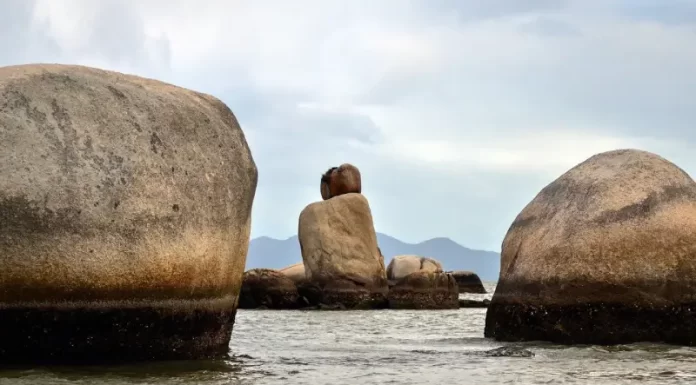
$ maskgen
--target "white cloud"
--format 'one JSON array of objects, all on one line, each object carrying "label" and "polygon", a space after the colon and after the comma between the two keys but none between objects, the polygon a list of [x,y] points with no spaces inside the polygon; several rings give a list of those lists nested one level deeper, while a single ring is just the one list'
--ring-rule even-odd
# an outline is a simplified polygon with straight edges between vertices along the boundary
[{"label": "white cloud", "polygon": [[[349,160],[361,166],[380,229],[414,241],[431,236],[450,236],[473,247],[496,248],[515,213],[545,184],[570,167],[597,152],[626,147],[649,149],[676,161],[687,170],[696,170],[688,150],[696,139],[691,123],[696,120],[696,37],[693,23],[666,24],[657,19],[625,17],[616,2],[559,1],[433,1],[399,0],[342,2],[303,0],[292,2],[266,1],[62,0],[35,0],[33,23],[11,33],[36,39],[20,46],[0,37],[0,63],[47,60],[91,65],[154,77],[213,94],[228,102],[244,127],[260,171],[259,191],[255,205],[254,235],[288,236],[296,231],[296,215],[304,205],[318,197],[317,176],[329,166]],[[56,51],[41,50],[48,40],[55,45]],[[275,189],[283,188],[282,200]]]}]

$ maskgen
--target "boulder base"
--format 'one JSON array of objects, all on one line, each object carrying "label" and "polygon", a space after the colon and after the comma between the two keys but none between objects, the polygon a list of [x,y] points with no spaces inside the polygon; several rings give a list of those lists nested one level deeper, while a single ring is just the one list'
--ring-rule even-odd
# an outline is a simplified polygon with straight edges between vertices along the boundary
[{"label": "boulder base", "polygon": [[72,304],[6,308],[0,309],[0,361],[4,364],[79,364],[180,359],[222,358],[226,356],[236,313],[231,300],[181,301],[163,302],[157,306],[133,303]]},{"label": "boulder base", "polygon": [[694,323],[696,279],[696,183],[681,168],[654,154],[636,150],[617,150],[596,155],[573,168],[546,187],[526,206],[511,225],[502,245],[500,278],[486,316],[485,336],[507,341],[540,340],[572,344],[619,344],[646,341],[693,345],[696,341],[696,327]]},{"label": "boulder base", "polygon": [[261,307],[272,309],[289,309],[298,307],[299,294],[296,286],[292,279],[278,271],[270,269],[253,269],[244,273],[243,282],[240,294],[239,304],[239,308],[250,309]]},{"label": "boulder base", "polygon": [[409,275],[399,280],[390,288],[388,297],[389,307],[395,309],[455,309],[459,307],[458,290],[456,282],[450,274],[444,273],[422,272],[418,272]]}]

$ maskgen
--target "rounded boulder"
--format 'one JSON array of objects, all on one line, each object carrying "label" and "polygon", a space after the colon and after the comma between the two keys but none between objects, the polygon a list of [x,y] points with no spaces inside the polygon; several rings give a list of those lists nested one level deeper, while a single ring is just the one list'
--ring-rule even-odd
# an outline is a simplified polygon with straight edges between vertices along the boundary
[{"label": "rounded boulder", "polygon": [[476,273],[469,271],[454,271],[450,273],[455,279],[459,287],[459,292],[464,293],[485,294],[486,292],[485,288],[480,278]]},{"label": "rounded boulder", "polygon": [[249,241],[251,210],[257,183],[257,169],[240,126],[230,109],[217,98],[147,78],[79,66],[38,64],[0,67],[0,300],[0,361],[42,362],[46,361],[139,360],[212,357],[227,354]]},{"label": "rounded boulder", "polygon": [[346,163],[337,167],[333,167],[327,170],[321,177],[320,190],[323,201],[340,195],[351,193],[361,193],[361,175],[358,168],[351,164]]},{"label": "rounded boulder", "polygon": [[443,271],[442,266],[440,262],[432,258],[413,255],[400,255],[392,258],[387,267],[387,278],[390,280],[399,280],[413,273],[420,272],[424,272],[439,273]]},{"label": "rounded boulder", "polygon": [[637,150],[616,150],[595,155],[571,169],[547,186],[524,208],[511,225],[502,244],[500,278],[487,313],[485,335],[501,340],[542,340],[572,344],[620,344],[641,341],[649,341],[696,345],[696,304],[692,296],[696,289],[696,184],[688,174],[674,164],[655,154]]}]

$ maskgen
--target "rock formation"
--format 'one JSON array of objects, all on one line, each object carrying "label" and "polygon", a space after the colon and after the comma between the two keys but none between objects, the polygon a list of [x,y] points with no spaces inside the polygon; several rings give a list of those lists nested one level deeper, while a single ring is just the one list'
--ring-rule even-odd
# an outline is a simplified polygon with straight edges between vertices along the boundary
[{"label": "rock formation", "polygon": [[301,212],[299,220],[298,235],[307,278],[319,294],[319,301],[327,305],[342,303],[346,308],[361,307],[379,307],[385,304],[388,289],[383,259],[379,251],[370,208],[367,200],[362,194],[348,193],[323,201],[312,203]]},{"label": "rock formation", "polygon": [[547,186],[524,208],[511,225],[502,245],[500,279],[487,313],[485,335],[501,340],[543,340],[561,343],[610,344],[652,341],[691,345],[696,344],[696,304],[692,296],[696,289],[696,183],[680,168],[656,154],[635,150],[616,150],[595,155],[571,169]]},{"label": "rock formation", "polygon": [[485,294],[486,292],[481,280],[478,275],[473,272],[469,271],[454,271],[449,273],[454,277],[457,282],[459,289],[459,293],[466,293]]},{"label": "rock formation", "polygon": [[439,272],[416,272],[402,278],[397,281],[390,287],[388,297],[389,308],[398,309],[455,309],[459,308],[458,291],[457,283],[450,274]]},{"label": "rock formation", "polygon": [[392,258],[387,268],[387,276],[388,280],[398,280],[416,272],[429,272],[438,273],[443,271],[441,263],[435,259],[413,255],[400,255]]},{"label": "rock formation", "polygon": [[349,193],[361,193],[361,177],[360,172],[356,167],[351,164],[346,163],[338,167],[333,167],[321,176],[320,190],[323,200]]},{"label": "rock formation", "polygon": [[239,300],[239,308],[251,309],[262,307],[272,309],[289,309],[297,307],[299,298],[297,287],[291,278],[278,271],[270,269],[253,269],[244,273],[242,285]]},{"label": "rock formation", "polygon": [[279,270],[279,272],[290,278],[296,285],[306,280],[304,263],[300,262],[301,263],[294,264],[286,267]]},{"label": "rock formation", "polygon": [[0,312],[0,359],[3,363],[57,361],[72,363],[99,360],[139,360],[210,357],[227,354],[249,241],[251,210],[257,183],[257,170],[240,126],[230,109],[217,98],[153,80],[80,66],[54,65],[25,65],[0,68]]}]

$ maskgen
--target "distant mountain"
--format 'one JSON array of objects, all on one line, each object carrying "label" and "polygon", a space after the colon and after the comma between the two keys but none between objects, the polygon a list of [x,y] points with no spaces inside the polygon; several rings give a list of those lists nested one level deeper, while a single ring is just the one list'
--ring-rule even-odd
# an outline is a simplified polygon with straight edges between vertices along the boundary
[{"label": "distant mountain", "polygon": [[[475,272],[484,280],[494,281],[498,279],[500,260],[499,253],[488,251],[469,249],[447,238],[435,238],[416,244],[409,244],[387,235],[377,232],[378,244],[385,258],[385,264],[389,263],[393,256],[405,254],[412,254],[432,257],[442,262],[444,270],[470,270]],[[302,261],[298,238],[294,236],[284,240],[280,240],[263,236],[251,240],[245,269],[260,268],[281,268]]]}]

